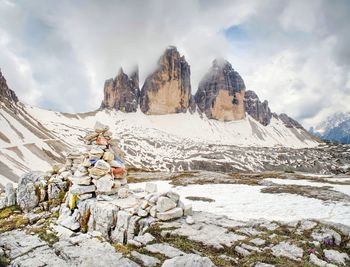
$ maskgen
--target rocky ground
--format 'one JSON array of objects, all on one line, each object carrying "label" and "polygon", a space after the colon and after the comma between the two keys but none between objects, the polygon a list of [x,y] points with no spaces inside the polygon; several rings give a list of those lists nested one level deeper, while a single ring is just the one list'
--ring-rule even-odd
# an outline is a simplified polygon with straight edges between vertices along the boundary
[{"label": "rocky ground", "polygon": [[[277,266],[350,266],[350,223],[342,224],[319,219],[277,220],[258,219],[240,220],[241,213],[229,213],[228,216],[206,212],[197,208],[196,203],[202,203],[198,207],[207,207],[207,211],[211,210],[211,205],[220,204],[215,197],[215,193],[204,198],[196,191],[191,191],[193,187],[210,185],[213,189],[216,185],[237,186],[246,186],[250,188],[260,188],[264,196],[285,195],[318,201],[327,205],[337,205],[341,203],[341,209],[332,214],[337,217],[336,212],[346,214],[350,212],[349,205],[350,201],[347,189],[350,185],[350,177],[342,175],[319,176],[296,173],[274,172],[266,173],[233,173],[229,174],[208,172],[186,172],[174,174],[155,172],[143,172],[139,170],[130,170],[128,179],[132,191],[146,181],[152,181],[159,186],[163,183],[172,183],[183,198],[186,187],[191,192],[185,199],[192,202],[194,210],[193,215],[166,222],[156,222],[145,228],[136,236],[126,244],[116,243],[106,239],[102,233],[95,230],[84,233],[72,231],[57,224],[59,207],[48,210],[43,203],[28,213],[22,213],[15,205],[0,211],[0,255],[2,264],[14,266],[168,266],[256,266],[264,267]],[[266,214],[275,212],[272,207],[265,206]],[[304,218],[313,217],[305,211]],[[280,205],[287,207],[287,202]],[[238,197],[233,193],[232,198]],[[255,209],[259,209],[258,202]],[[249,213],[248,206],[245,213]],[[343,192],[338,191],[341,187]]]},{"label": "rocky ground", "polygon": [[192,221],[186,222],[184,218],[173,221],[154,224],[142,235],[135,238],[138,242],[126,245],[110,243],[103,238],[99,232],[93,232],[86,234],[74,232],[55,224],[56,219],[55,214],[49,214],[38,209],[31,213],[23,215],[12,209],[9,218],[0,220],[14,220],[17,229],[6,231],[2,225],[0,229],[0,252],[2,264],[9,264],[13,266],[161,266],[298,266],[349,266],[350,234],[350,227],[309,220],[296,221],[288,223],[272,222],[261,220],[257,221],[243,222],[234,220],[204,212],[194,212]]}]

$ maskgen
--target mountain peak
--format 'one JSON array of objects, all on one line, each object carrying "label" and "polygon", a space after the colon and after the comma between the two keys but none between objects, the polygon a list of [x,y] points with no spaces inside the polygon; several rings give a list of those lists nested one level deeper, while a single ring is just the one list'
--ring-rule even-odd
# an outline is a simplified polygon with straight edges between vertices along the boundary
[{"label": "mountain peak", "polygon": [[18,99],[14,91],[9,88],[7,84],[6,80],[1,71],[1,68],[0,71],[0,100],[2,100],[4,99],[11,102],[18,102]]}]

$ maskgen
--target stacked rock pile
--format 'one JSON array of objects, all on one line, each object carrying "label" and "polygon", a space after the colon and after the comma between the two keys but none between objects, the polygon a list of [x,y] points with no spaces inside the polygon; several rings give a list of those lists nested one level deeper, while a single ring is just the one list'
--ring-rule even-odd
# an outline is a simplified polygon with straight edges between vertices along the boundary
[{"label": "stacked rock pile", "polygon": [[116,140],[111,138],[112,134],[109,130],[109,127],[98,122],[94,126],[94,131],[88,133],[84,138],[86,146],[86,151],[82,153],[76,152],[70,153],[67,158],[66,167],[70,167],[72,171],[74,171],[73,175],[68,177],[72,185],[70,188],[68,196],[68,201],[71,208],[74,208],[77,199],[82,200],[91,198],[97,195],[107,195],[118,194],[119,198],[127,197],[128,193],[126,174],[125,166],[120,156],[121,152],[117,146]]},{"label": "stacked rock pile", "polygon": [[184,216],[188,216],[192,215],[192,205],[186,205],[180,200],[180,196],[175,192],[171,191],[165,192],[157,192],[157,185],[152,183],[146,183],[145,190],[142,194],[146,194],[142,199],[137,211],[137,215],[141,217],[145,217],[149,216],[149,215],[162,221],[166,221],[170,220]]}]

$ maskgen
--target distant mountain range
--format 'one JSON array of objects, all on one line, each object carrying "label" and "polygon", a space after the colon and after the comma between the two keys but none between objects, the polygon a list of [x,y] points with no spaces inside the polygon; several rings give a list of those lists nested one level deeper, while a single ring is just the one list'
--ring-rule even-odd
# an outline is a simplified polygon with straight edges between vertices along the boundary
[{"label": "distant mountain range", "polygon": [[[52,162],[62,160],[64,152],[77,145],[83,145],[82,137],[98,121],[107,124],[120,142],[120,147],[126,153],[125,160],[129,166],[153,170],[166,170],[170,171],[193,170],[238,171],[240,170],[297,169],[317,171],[335,169],[334,163],[319,164],[323,156],[318,148],[319,140],[309,133],[296,121],[285,114],[272,113],[266,101],[261,102],[255,92],[246,89],[243,79],[226,60],[214,60],[206,75],[202,79],[195,95],[191,94],[190,66],[174,47],[169,47],[159,59],[158,68],[148,76],[140,90],[137,69],[129,76],[121,69],[116,77],[105,82],[104,95],[101,106],[94,111],[76,114],[50,111],[23,104],[9,87],[0,71],[0,184],[17,180],[19,175],[29,170],[47,170]],[[316,148],[310,152],[304,152],[302,148]],[[306,163],[306,158],[311,159]]]},{"label": "distant mountain range", "polygon": [[338,112],[330,116],[320,123],[315,127],[310,127],[310,133],[311,133],[325,140],[337,142],[345,144],[350,144],[350,112]]}]

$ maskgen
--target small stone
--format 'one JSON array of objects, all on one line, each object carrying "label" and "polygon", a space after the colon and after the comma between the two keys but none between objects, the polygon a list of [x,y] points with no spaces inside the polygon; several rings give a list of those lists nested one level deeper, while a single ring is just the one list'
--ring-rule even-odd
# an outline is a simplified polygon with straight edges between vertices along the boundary
[{"label": "small stone", "polygon": [[148,213],[147,211],[143,209],[139,209],[137,215],[141,217],[147,217]]},{"label": "small stone", "polygon": [[172,200],[170,198],[161,196],[158,200],[157,203],[157,211],[161,212],[165,212],[172,209],[176,207],[176,203]]},{"label": "small stone", "polygon": [[156,217],[157,211],[156,206],[153,206],[150,210],[150,214],[152,217]]},{"label": "small stone", "polygon": [[172,200],[176,203],[178,203],[178,202],[180,198],[179,194],[175,192],[171,191],[170,191],[168,192],[167,192],[166,196]]},{"label": "small stone", "polygon": [[80,227],[79,218],[80,220],[80,214],[78,210],[79,209],[75,209],[72,215],[70,209],[64,206],[63,205],[60,211],[60,215],[57,221],[57,223],[73,231],[75,231],[79,229]]},{"label": "small stone", "polygon": [[110,175],[106,175],[97,180],[95,178],[94,181],[93,181],[96,186],[96,192],[99,193],[108,193],[111,191],[114,184],[114,181]]},{"label": "small stone", "polygon": [[89,172],[90,176],[96,179],[98,179],[103,176],[107,174],[107,171],[105,170],[100,169],[95,167],[94,167],[90,169],[89,168]]},{"label": "small stone", "polygon": [[190,204],[185,204],[183,209],[184,211],[184,216],[188,216],[193,214],[192,205]]},{"label": "small stone", "polygon": [[91,177],[87,176],[79,177],[73,176],[70,180],[73,184],[80,185],[90,185],[91,183]]},{"label": "small stone", "polygon": [[192,216],[187,216],[185,221],[186,221],[187,224],[191,225],[195,223],[195,222]]},{"label": "small stone", "polygon": [[100,133],[105,132],[109,130],[109,126],[103,124],[97,121],[95,124],[94,129],[96,133]]},{"label": "small stone", "polygon": [[127,198],[129,196],[129,192],[128,188],[124,187],[122,189],[121,187],[118,191],[118,197],[121,198]]},{"label": "small stone", "polygon": [[183,210],[181,208],[177,207],[177,208],[172,209],[165,212],[157,212],[157,218],[161,220],[162,221],[166,221],[174,219],[179,218],[183,215]]},{"label": "small stone", "polygon": [[256,238],[251,240],[248,242],[252,243],[257,246],[261,246],[265,244],[266,242],[266,241],[260,238]]},{"label": "small stone", "polygon": [[247,250],[239,246],[236,246],[235,249],[235,251],[239,254],[244,257],[248,256],[252,253]]},{"label": "small stone", "polygon": [[272,252],[273,255],[277,257],[285,257],[294,260],[300,260],[300,259],[303,255],[303,249],[300,248],[295,245],[288,242],[283,241],[271,248]]},{"label": "small stone", "polygon": [[110,166],[106,161],[102,160],[98,160],[95,164],[96,169],[97,168],[108,172],[110,170]]},{"label": "small stone", "polygon": [[137,247],[142,247],[142,244],[141,243],[136,241],[132,239],[128,239],[127,242],[128,245],[131,245]]},{"label": "small stone", "polygon": [[139,260],[144,266],[151,267],[156,266],[160,263],[159,259],[143,254],[139,253],[135,251],[133,251],[132,250],[131,255]]},{"label": "small stone", "polygon": [[155,240],[155,237],[149,233],[145,233],[144,235],[137,236],[133,239],[138,242],[139,242],[144,245],[146,245],[151,242]]},{"label": "small stone", "polygon": [[95,192],[96,188],[96,186],[94,185],[85,186],[81,185],[72,185],[72,187],[70,189],[70,193],[74,195],[75,194],[79,194],[77,195],[83,194]]},{"label": "small stone", "polygon": [[114,154],[108,151],[106,152],[104,152],[103,156],[103,160],[108,161],[112,161],[114,158]]},{"label": "small stone", "polygon": [[329,259],[332,262],[336,264],[345,265],[346,265],[346,261],[350,261],[350,259],[348,255],[344,252],[342,252],[342,253],[335,250],[330,250],[324,249],[323,251],[325,255],[325,257]]},{"label": "small stone", "polygon": [[309,258],[310,262],[311,263],[319,267],[336,267],[338,266],[328,263],[327,262],[320,259],[314,254],[312,254],[314,253],[310,254]]},{"label": "small stone", "polygon": [[144,249],[152,253],[159,253],[164,255],[169,258],[173,258],[179,256],[184,255],[186,254],[182,251],[166,243],[158,243],[156,244],[147,245]]},{"label": "small stone", "polygon": [[157,192],[157,184],[153,183],[146,183],[145,187],[145,191],[148,193],[153,193]]}]

